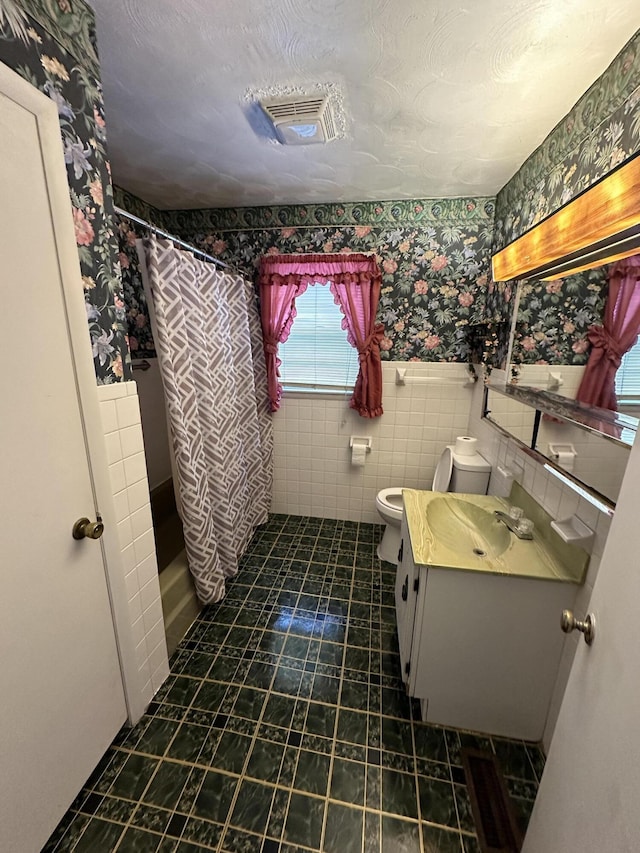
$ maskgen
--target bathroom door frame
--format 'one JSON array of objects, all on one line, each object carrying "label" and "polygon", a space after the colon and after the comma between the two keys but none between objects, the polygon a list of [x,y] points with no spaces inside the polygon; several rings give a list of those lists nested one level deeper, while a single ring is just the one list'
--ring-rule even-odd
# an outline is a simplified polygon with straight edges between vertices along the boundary
[{"label": "bathroom door frame", "polygon": [[53,231],[56,244],[66,321],[80,412],[83,424],[90,478],[105,527],[104,534],[97,545],[101,548],[128,719],[134,725],[146,711],[146,703],[137,678],[136,646],[129,614],[127,589],[117,531],[117,524],[107,461],[94,365],[86,314],[67,178],[57,108],[54,102],[5,64],[0,61],[0,92],[32,112],[37,119]]}]

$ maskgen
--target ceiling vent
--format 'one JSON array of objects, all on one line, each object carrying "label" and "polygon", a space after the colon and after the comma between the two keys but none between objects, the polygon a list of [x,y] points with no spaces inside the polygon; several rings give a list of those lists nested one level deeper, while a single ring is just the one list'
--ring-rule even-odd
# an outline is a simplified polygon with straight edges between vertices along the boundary
[{"label": "ceiling vent", "polygon": [[278,140],[284,145],[304,145],[329,142],[337,138],[338,132],[329,96],[325,95],[320,97],[308,96],[301,96],[265,99],[260,102],[262,108],[273,123]]}]

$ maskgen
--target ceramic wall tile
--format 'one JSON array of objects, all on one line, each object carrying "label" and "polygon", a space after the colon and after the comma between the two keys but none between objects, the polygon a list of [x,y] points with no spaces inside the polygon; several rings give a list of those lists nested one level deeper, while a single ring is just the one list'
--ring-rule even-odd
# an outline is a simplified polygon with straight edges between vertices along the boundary
[{"label": "ceramic wall tile", "polygon": [[122,568],[129,600],[129,618],[135,638],[137,653],[136,671],[126,672],[126,677],[136,685],[140,696],[148,697],[159,688],[168,670],[167,654],[163,624],[161,639],[156,624],[162,617],[159,583],[144,453],[141,441],[140,413],[137,396],[131,395],[133,381],[116,385],[102,385],[97,390],[106,445],[113,457],[118,447],[120,459],[109,466]]}]

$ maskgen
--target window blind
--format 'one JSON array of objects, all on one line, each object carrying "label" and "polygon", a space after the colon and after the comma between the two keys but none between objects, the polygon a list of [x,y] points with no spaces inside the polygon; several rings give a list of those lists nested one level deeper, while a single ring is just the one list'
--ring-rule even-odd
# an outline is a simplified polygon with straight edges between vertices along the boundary
[{"label": "window blind", "polygon": [[640,340],[637,340],[633,347],[623,356],[621,364],[616,373],[615,383],[618,400],[620,404],[629,403],[640,403]]},{"label": "window blind", "polygon": [[280,369],[282,386],[286,390],[326,390],[345,391],[353,389],[359,366],[357,350],[348,343],[346,331],[341,328],[343,316],[339,308],[334,302],[329,285],[311,284],[295,303],[297,314],[293,322],[288,340],[279,346],[279,357],[282,362]]}]

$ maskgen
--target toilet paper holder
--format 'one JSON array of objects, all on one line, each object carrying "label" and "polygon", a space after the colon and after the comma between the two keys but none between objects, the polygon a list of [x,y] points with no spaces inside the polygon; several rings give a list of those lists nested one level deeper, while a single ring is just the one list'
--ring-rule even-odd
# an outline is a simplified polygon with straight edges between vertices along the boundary
[{"label": "toilet paper holder", "polygon": [[549,456],[561,465],[569,461],[575,461],[577,453],[573,444],[569,443],[549,443],[548,446]]},{"label": "toilet paper holder", "polygon": [[363,445],[366,447],[366,451],[369,452],[372,450],[372,437],[366,437],[350,436],[349,448],[353,448],[354,444],[359,445]]}]

